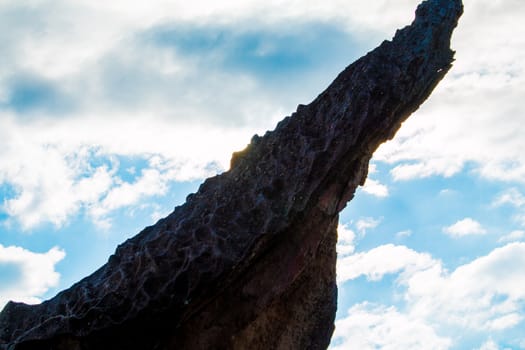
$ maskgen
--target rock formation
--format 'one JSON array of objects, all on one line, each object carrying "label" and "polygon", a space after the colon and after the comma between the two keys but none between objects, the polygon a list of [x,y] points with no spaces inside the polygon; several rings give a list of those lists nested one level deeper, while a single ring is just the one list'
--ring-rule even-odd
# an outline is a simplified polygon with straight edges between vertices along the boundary
[{"label": "rock formation", "polygon": [[0,315],[0,350],[46,349],[325,349],[330,342],[336,308],[335,251],[338,214],[352,197],[357,186],[364,183],[370,157],[380,144],[393,136],[404,120],[424,101],[450,68],[454,57],[450,47],[450,37],[462,10],[461,0],[426,0],[419,6],[413,24],[397,31],[393,41],[387,41],[345,69],[326,90],[308,105],[300,105],[295,113],[281,121],[274,130],[261,137],[255,135],[246,149],[233,155],[230,170],[206,180],[195,194],[189,195],[185,204],[176,208],[174,212],[120,245],[104,266],[52,299],[37,305],[9,302]]}]

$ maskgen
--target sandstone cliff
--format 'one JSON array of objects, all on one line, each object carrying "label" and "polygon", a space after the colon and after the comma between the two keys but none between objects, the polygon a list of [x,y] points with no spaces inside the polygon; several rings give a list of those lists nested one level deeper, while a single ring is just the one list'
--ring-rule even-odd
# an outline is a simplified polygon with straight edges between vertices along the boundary
[{"label": "sandstone cliff", "polygon": [[345,69],[326,90],[308,105],[300,105],[295,113],[281,121],[274,130],[261,137],[255,135],[246,149],[233,155],[230,171],[204,181],[197,193],[189,195],[186,202],[167,217],[120,245],[104,266],[49,301],[33,306],[10,302],[0,314],[0,349],[324,349],[329,345],[336,308],[335,251],[338,214],[352,197],[357,186],[364,183],[371,154],[383,142],[393,136],[403,122],[427,97],[451,67],[453,53],[450,49],[450,37],[462,10],[461,0],[428,0],[419,5],[413,24],[397,31],[394,40],[383,42],[380,46]]}]

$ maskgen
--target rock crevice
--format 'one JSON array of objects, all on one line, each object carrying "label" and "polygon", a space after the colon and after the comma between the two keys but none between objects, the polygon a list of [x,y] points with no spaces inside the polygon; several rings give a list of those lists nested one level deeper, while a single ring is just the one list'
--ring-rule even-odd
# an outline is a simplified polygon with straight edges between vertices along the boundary
[{"label": "rock crevice", "polygon": [[356,188],[364,183],[370,158],[377,147],[395,134],[404,120],[419,107],[451,67],[454,52],[450,50],[450,37],[462,12],[462,0],[426,0],[418,7],[413,24],[397,31],[392,41],[387,41],[349,66],[309,105],[300,105],[295,113],[281,121],[274,130],[261,137],[255,135],[246,149],[233,155],[230,170],[207,180],[172,213],[120,245],[104,266],[55,297],[38,305],[9,302],[0,315],[0,350],[44,349],[324,349],[329,345],[336,310],[335,251],[338,214],[353,196]]}]

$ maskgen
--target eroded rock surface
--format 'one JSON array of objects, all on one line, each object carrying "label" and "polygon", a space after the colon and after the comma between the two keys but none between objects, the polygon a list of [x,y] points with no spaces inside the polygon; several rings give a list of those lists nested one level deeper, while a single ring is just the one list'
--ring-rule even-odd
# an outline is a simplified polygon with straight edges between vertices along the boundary
[{"label": "eroded rock surface", "polygon": [[245,150],[234,154],[230,171],[206,180],[199,189],[171,214],[120,245],[104,266],[49,301],[33,306],[9,302],[0,315],[0,349],[324,349],[329,345],[336,308],[335,251],[338,214],[352,197],[357,186],[365,182],[369,159],[380,144],[393,136],[403,122],[429,95],[451,66],[453,54],[449,47],[451,34],[462,11],[461,0],[427,0],[418,7],[415,21],[409,26],[397,31],[394,40],[383,42],[380,46],[345,69],[326,90],[308,105],[300,105],[295,113],[281,121],[275,129],[261,137],[255,136]]}]

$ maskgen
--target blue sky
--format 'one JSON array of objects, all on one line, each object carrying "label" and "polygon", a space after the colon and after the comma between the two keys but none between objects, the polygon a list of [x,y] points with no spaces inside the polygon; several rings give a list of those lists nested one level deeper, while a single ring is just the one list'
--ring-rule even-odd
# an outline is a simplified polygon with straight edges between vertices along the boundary
[{"label": "blue sky", "polygon": [[[231,153],[244,147],[255,133],[261,134],[292,113],[299,103],[308,103],[329,84],[342,69],[412,20],[418,0],[237,1],[114,1],[102,3],[84,0],[0,0],[0,275],[0,307],[10,299],[32,303],[45,300],[101,266],[119,243],[170,212],[207,177],[227,169]],[[403,126],[394,139],[381,146],[372,160],[367,182],[340,216],[338,252],[339,307],[332,349],[525,349],[525,137],[525,37],[525,1],[465,0],[465,13],[451,43],[457,52],[455,65],[428,100]]]}]

